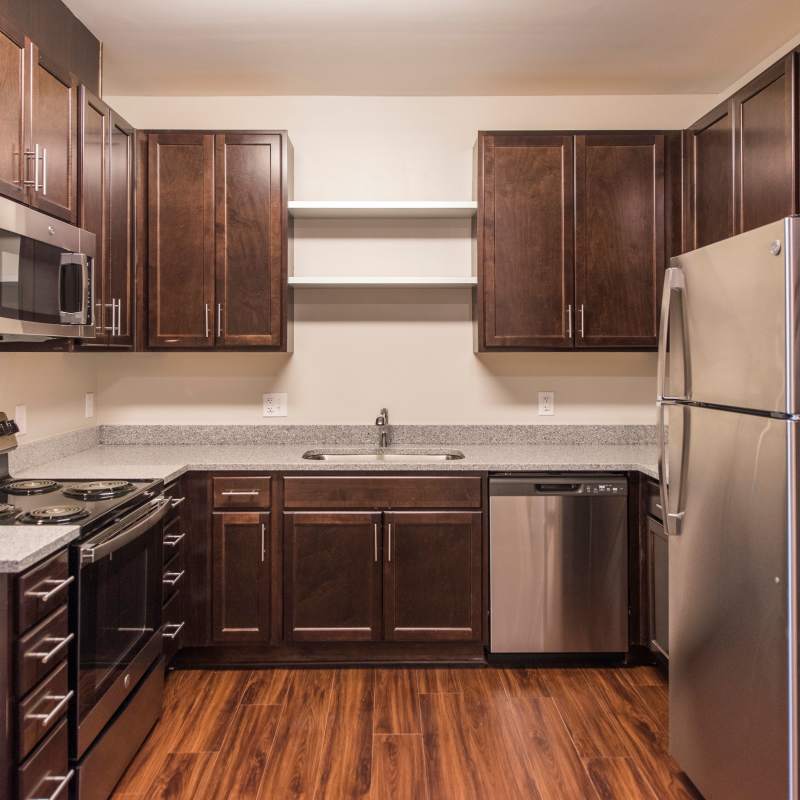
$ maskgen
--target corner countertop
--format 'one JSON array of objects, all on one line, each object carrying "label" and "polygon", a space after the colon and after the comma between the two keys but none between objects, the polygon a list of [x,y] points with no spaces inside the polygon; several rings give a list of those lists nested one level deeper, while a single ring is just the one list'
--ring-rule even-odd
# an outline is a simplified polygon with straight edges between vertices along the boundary
[{"label": "corner countertop", "polygon": [[63,479],[104,478],[149,478],[170,481],[191,470],[233,471],[328,472],[454,472],[477,471],[500,472],[556,471],[638,471],[653,478],[657,478],[656,447],[651,444],[614,445],[606,444],[452,445],[465,454],[465,459],[435,463],[337,463],[301,459],[303,452],[315,446],[310,444],[273,445],[267,444],[239,445],[215,445],[99,445],[67,457],[24,470],[18,477],[46,477]]},{"label": "corner countertop", "polygon": [[33,525],[13,526],[9,525],[0,525],[0,573],[19,573],[57,551],[78,537],[81,528],[76,525],[41,526]]}]

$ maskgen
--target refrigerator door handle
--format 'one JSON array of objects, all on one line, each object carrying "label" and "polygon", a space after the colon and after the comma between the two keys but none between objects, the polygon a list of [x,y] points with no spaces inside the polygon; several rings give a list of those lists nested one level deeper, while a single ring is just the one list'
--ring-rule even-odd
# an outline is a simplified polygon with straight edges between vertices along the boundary
[{"label": "refrigerator door handle", "polygon": [[[657,407],[657,426],[659,486],[661,503],[664,516],[664,530],[668,536],[675,536],[680,534],[685,512],[676,507],[680,504],[683,492],[683,474],[686,457],[687,431],[688,421],[685,416],[688,407],[659,400]],[[669,466],[670,462],[665,417],[667,408],[672,408],[680,411],[684,417],[680,433],[682,445],[679,462],[679,473],[676,477],[678,481],[672,481]],[[672,503],[670,497],[670,483],[677,488],[676,505]],[[673,512],[670,508],[676,508]]]},{"label": "refrigerator door handle", "polygon": [[681,340],[681,355],[683,366],[684,391],[683,395],[666,394],[667,384],[667,351],[671,314],[673,302],[673,294],[680,294],[682,305],[685,301],[686,286],[684,273],[680,268],[672,267],[665,271],[660,320],[657,371],[657,400],[688,401],[691,396],[688,338],[685,309],[681,308],[680,320]]}]

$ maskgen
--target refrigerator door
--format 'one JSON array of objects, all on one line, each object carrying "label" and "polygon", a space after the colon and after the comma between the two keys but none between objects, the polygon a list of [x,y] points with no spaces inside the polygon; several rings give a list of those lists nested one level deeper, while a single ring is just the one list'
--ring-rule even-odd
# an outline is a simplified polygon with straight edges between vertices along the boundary
[{"label": "refrigerator door", "polygon": [[[679,531],[669,539],[670,680],[669,684],[670,752],[705,797],[742,800],[796,797],[793,786],[794,710],[794,655],[788,635],[790,600],[794,593],[794,512],[790,513],[796,469],[792,452],[797,422],[710,408],[673,405],[665,407],[670,444],[666,466],[670,473],[669,501],[674,513],[682,513]],[[673,432],[682,439],[676,449],[671,446]],[[672,492],[676,479],[681,488],[679,497]]]},{"label": "refrigerator door", "polygon": [[[798,390],[796,369],[799,322],[795,307],[800,285],[798,278],[798,253],[800,246],[800,217],[791,217],[672,259],[671,265],[681,271],[677,276],[668,271],[664,289],[660,359],[660,394],[706,404],[788,414],[800,413],[800,394]],[[668,321],[670,331],[668,360],[664,332]]]}]

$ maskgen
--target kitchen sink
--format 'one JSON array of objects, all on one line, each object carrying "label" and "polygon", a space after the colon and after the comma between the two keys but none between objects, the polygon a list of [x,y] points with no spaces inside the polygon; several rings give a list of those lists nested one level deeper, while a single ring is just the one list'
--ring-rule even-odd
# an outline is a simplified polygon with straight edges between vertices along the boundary
[{"label": "kitchen sink", "polygon": [[464,453],[458,450],[445,450],[408,448],[374,449],[345,448],[340,449],[315,449],[307,451],[303,454],[302,459],[324,461],[338,463],[436,463],[464,459]]}]

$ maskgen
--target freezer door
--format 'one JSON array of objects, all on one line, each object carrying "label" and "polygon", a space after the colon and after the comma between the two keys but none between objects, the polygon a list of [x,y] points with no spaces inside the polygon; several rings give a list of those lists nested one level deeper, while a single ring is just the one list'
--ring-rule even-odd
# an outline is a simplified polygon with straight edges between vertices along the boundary
[{"label": "freezer door", "polygon": [[[662,395],[683,397],[686,382],[688,398],[696,402],[769,412],[800,413],[796,372],[798,321],[794,306],[798,291],[798,236],[800,232],[800,218],[791,217],[672,259],[672,265],[681,271],[678,281],[665,280],[663,305],[670,323],[669,367]],[[684,365],[688,371],[687,381],[683,377]],[[662,355],[666,352],[662,334]]]},{"label": "freezer door", "polygon": [[[679,447],[669,449],[670,497],[673,512],[682,514],[679,532],[669,538],[670,679],[669,684],[670,752],[705,797],[741,800],[796,797],[789,793],[791,705],[790,701],[788,612],[794,574],[788,568],[794,515],[789,513],[789,480],[794,480],[791,444],[797,422],[699,407],[674,405],[666,407],[668,437],[679,433]],[[676,480],[681,486],[680,496],[671,493]]]}]

